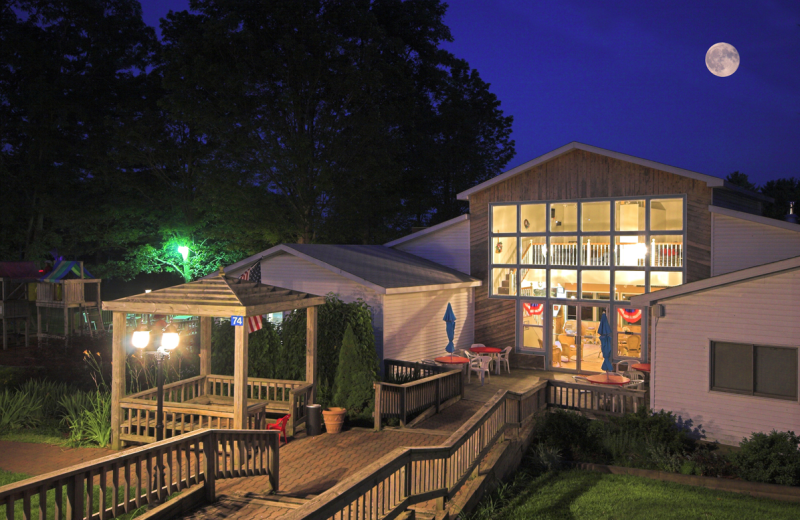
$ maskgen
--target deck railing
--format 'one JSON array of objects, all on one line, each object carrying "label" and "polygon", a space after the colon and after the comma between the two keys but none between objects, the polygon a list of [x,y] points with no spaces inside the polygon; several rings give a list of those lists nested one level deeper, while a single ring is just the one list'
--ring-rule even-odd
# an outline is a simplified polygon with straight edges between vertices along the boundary
[{"label": "deck railing", "polygon": [[453,368],[435,365],[390,359],[384,359],[384,375],[385,379],[404,380],[402,379],[416,380],[453,370]]},{"label": "deck railing", "polygon": [[451,399],[463,397],[464,389],[464,376],[462,371],[450,369],[437,374],[403,384],[396,384],[381,382],[374,383],[375,397],[374,423],[376,430],[380,431],[383,419],[397,418],[401,425],[405,426],[412,415],[434,408],[437,413],[442,405]]},{"label": "deck railing", "polygon": [[627,413],[634,412],[645,406],[645,391],[628,389],[605,385],[597,385],[573,383],[551,380],[547,389],[547,403],[548,407],[576,410],[598,416],[605,415],[621,416]]},{"label": "deck railing", "polygon": [[[21,510],[24,518],[32,517],[77,520],[111,519],[158,500],[161,504],[172,494],[203,483],[206,501],[215,500],[215,479],[255,475],[268,475],[273,490],[279,490],[279,439],[277,431],[223,430],[204,429],[67,468],[0,487],[0,504],[5,504],[6,518],[13,519],[16,511]],[[39,505],[36,514],[31,509],[31,499],[38,495]],[[48,497],[53,497],[53,507],[47,508]]]},{"label": "deck railing", "polygon": [[468,479],[482,459],[507,431],[513,433],[526,424],[536,412],[544,408],[544,392],[548,381],[542,381],[523,394],[501,390],[441,446],[418,448],[398,448],[282,518],[289,520],[314,519],[336,519],[363,520],[377,518],[392,518],[412,505],[436,499],[438,509],[444,506],[444,500],[454,497]]}]

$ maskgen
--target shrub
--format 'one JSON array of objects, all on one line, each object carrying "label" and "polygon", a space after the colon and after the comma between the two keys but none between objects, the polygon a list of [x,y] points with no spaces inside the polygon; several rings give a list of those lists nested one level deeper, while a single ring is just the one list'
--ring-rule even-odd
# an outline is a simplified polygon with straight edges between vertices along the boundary
[{"label": "shrub", "polygon": [[580,414],[562,410],[556,410],[537,419],[534,436],[536,440],[552,448],[557,448],[566,460],[582,460],[582,456],[597,453],[598,444],[596,436],[590,433],[590,419]]},{"label": "shrub", "polygon": [[33,399],[25,392],[12,392],[5,390],[0,395],[0,432],[12,429],[30,428],[38,426],[41,422],[41,402]]},{"label": "shrub", "polygon": [[651,412],[644,408],[640,408],[637,412],[628,414],[618,418],[611,418],[611,424],[619,431],[626,431],[634,438],[645,439],[653,446],[661,446],[671,453],[676,454],[693,451],[696,446],[696,439],[697,433],[692,431],[688,425],[679,421],[670,411]]},{"label": "shrub", "polygon": [[109,445],[111,437],[111,397],[110,393],[98,391],[88,395],[89,406],[83,409],[77,418],[73,418],[70,424],[70,432],[69,443],[75,446],[94,445],[102,447]]},{"label": "shrub", "polygon": [[75,391],[62,397],[59,402],[59,406],[62,412],[61,423],[69,428],[80,420],[83,411],[90,408],[92,400],[92,392]]},{"label": "shrub", "polygon": [[62,398],[76,389],[64,383],[60,383],[43,379],[31,379],[20,385],[19,391],[26,393],[33,402],[37,402],[41,404],[41,415],[43,420],[59,420],[63,412],[59,405]]},{"label": "shrub", "polygon": [[543,443],[539,443],[532,451],[532,461],[536,469],[547,471],[556,471],[561,469],[562,461],[561,452],[559,448],[547,445]]},{"label": "shrub", "polygon": [[339,362],[335,380],[333,402],[337,406],[347,409],[348,418],[369,418],[374,405],[374,397],[373,384],[377,379],[377,361],[374,348],[361,346],[356,339],[352,326],[348,325],[341,343]]},{"label": "shrub", "polygon": [[746,480],[751,481],[795,486],[800,485],[800,438],[791,431],[787,432],[778,432],[774,430],[770,433],[753,433],[749,439],[742,439],[739,450],[730,454],[729,457],[737,475]]}]

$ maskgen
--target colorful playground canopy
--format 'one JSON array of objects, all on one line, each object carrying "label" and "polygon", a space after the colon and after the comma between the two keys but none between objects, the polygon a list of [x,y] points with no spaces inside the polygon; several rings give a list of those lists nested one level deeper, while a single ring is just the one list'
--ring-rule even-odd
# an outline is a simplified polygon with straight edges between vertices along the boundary
[{"label": "colorful playground canopy", "polygon": [[[62,261],[57,264],[52,271],[45,276],[38,279],[43,282],[56,282],[62,280],[71,272],[79,277],[81,276],[80,266],[80,262],[76,261]],[[94,278],[84,267],[83,272],[85,278]]]}]

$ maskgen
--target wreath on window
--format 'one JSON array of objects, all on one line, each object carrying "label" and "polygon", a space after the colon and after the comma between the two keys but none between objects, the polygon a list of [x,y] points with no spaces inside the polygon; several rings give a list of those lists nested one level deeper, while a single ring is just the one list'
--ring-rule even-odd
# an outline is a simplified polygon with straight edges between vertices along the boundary
[{"label": "wreath on window", "polygon": [[528,219],[525,219],[523,222],[524,228],[527,229],[530,227],[530,223]]},{"label": "wreath on window", "polygon": [[502,252],[503,248],[503,243],[500,241],[498,241],[495,248],[496,253],[499,254]]}]

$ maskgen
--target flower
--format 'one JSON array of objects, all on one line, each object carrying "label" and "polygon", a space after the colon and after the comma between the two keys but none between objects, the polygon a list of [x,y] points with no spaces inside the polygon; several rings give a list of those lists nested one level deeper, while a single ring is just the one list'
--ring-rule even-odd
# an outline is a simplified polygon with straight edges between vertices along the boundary
[{"label": "flower", "polygon": [[101,356],[100,352],[97,352],[96,354],[97,356]]}]

